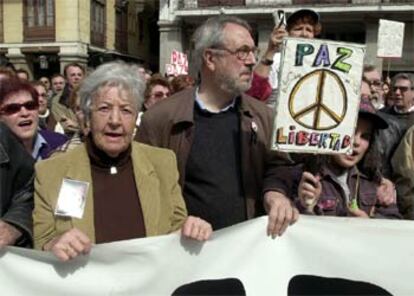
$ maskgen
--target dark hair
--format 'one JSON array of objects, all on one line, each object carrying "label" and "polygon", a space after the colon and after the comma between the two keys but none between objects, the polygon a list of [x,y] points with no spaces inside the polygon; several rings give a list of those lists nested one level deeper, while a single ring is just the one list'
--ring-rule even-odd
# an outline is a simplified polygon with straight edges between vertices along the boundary
[{"label": "dark hair", "polygon": [[195,83],[194,79],[189,75],[180,75],[178,76],[173,78],[171,82],[171,88],[172,94],[173,94],[182,90],[189,87],[193,86]]},{"label": "dark hair", "polygon": [[414,75],[410,73],[399,73],[392,77],[391,85],[394,86],[397,80],[407,80],[410,82],[410,86],[412,90],[414,86]]},{"label": "dark hair", "polygon": [[2,66],[1,68],[0,66],[0,74],[7,76],[8,78],[13,77],[17,76],[16,75],[15,71],[14,71],[8,67],[6,67]]},{"label": "dark hair", "polygon": [[34,87],[28,81],[22,80],[16,77],[11,77],[10,79],[4,80],[0,84],[0,106],[9,95],[20,92],[27,92],[31,95],[32,99],[36,102],[38,102],[38,94]]},{"label": "dark hair", "polygon": [[53,79],[57,77],[61,77],[61,78],[65,79],[65,78],[62,74],[56,73],[52,75],[50,80],[52,81]]},{"label": "dark hair", "polygon": [[65,64],[64,70],[64,72],[63,70],[65,76],[67,77],[67,71],[69,67],[76,67],[80,69],[83,73],[84,74],[85,74],[85,70],[84,67],[79,64],[80,63],[72,62],[74,63],[70,63],[66,65]]},{"label": "dark hair", "polygon": [[163,77],[159,74],[154,74],[147,82],[144,94],[144,101],[146,101],[150,96],[152,89],[157,85],[161,85],[171,90],[171,88],[170,84],[167,79]]},{"label": "dark hair", "polygon": [[16,73],[16,69],[13,63],[9,62],[7,62],[3,65],[1,66],[7,68],[8,68],[15,73]]},{"label": "dark hair", "polygon": [[317,36],[321,33],[322,29],[322,26],[320,22],[319,22],[313,17],[310,15],[305,14],[301,15],[297,15],[299,16],[295,18],[290,21],[287,25],[286,30],[289,31],[297,24],[303,23],[307,23],[313,26],[314,30],[314,35]]},{"label": "dark hair", "polygon": [[364,156],[357,165],[358,169],[363,173],[371,180],[375,182],[380,183],[381,178],[382,176],[381,172],[383,168],[383,159],[381,159],[379,145],[381,145],[376,139],[377,131],[374,130],[372,133],[368,148]]},{"label": "dark hair", "polygon": [[17,69],[16,71],[16,75],[20,73],[24,73],[28,78],[29,79],[30,78],[29,75],[28,71],[27,71],[24,69]]},{"label": "dark hair", "polygon": [[34,81],[31,81],[30,84],[34,87],[40,86],[44,88],[46,91],[46,88],[43,83],[38,80]]}]

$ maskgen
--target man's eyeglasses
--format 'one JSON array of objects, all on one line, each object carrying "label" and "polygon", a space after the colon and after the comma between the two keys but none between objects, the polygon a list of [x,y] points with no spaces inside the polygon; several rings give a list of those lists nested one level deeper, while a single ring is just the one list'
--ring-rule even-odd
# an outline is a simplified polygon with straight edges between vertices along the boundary
[{"label": "man's eyeglasses", "polygon": [[395,91],[400,90],[401,93],[404,93],[411,89],[410,87],[404,86],[393,86],[392,88],[393,92],[397,92]]},{"label": "man's eyeglasses", "polygon": [[379,80],[375,80],[371,81],[367,81],[371,87],[372,86],[373,86],[377,88],[381,88],[383,86],[383,82]]},{"label": "man's eyeglasses", "polygon": [[31,100],[33,101],[29,101],[22,104],[16,103],[9,104],[4,106],[0,108],[0,114],[11,115],[20,112],[21,108],[23,107],[28,110],[31,111],[36,110],[40,107],[39,106],[38,102]]},{"label": "man's eyeglasses", "polygon": [[213,50],[226,51],[231,54],[236,56],[238,59],[243,61],[247,59],[248,58],[250,53],[254,53],[252,54],[257,58],[260,52],[259,48],[255,47],[250,47],[246,45],[243,46],[233,51],[227,48],[223,47],[215,48],[210,48]]}]

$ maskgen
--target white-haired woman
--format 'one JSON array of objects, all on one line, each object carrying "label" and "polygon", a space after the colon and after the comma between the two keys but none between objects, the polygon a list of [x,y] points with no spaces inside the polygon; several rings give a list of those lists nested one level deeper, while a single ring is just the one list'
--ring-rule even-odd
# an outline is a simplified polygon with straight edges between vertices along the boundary
[{"label": "white-haired woman", "polygon": [[102,65],[83,81],[79,93],[82,108],[89,131],[85,143],[66,153],[36,165],[34,224],[34,239],[36,249],[50,250],[63,262],[89,252],[93,244],[165,234],[181,229],[184,236],[200,240],[207,240],[212,231],[210,224],[196,217],[188,217],[178,182],[178,175],[174,153],[168,150],[156,148],[141,144],[132,141],[136,118],[142,104],[144,85],[142,78],[128,65],[117,62]]}]

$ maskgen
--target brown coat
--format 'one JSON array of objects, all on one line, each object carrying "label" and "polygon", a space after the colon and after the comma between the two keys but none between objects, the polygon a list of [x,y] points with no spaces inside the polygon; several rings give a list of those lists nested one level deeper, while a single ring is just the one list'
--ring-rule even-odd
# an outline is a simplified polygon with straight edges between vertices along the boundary
[{"label": "brown coat", "polygon": [[[242,95],[239,109],[241,126],[241,160],[243,189],[245,194],[248,219],[264,213],[262,199],[263,193],[271,189],[271,182],[265,182],[267,188],[263,188],[265,178],[271,180],[278,172],[278,166],[289,162],[287,155],[269,151],[273,120],[273,111],[263,103],[246,95]],[[194,133],[194,118],[193,114],[194,108],[195,88],[180,92],[156,105],[145,113],[137,133],[136,140],[141,142],[160,147],[172,149],[176,153],[180,177],[180,184],[183,189],[186,164],[191,149]]]}]

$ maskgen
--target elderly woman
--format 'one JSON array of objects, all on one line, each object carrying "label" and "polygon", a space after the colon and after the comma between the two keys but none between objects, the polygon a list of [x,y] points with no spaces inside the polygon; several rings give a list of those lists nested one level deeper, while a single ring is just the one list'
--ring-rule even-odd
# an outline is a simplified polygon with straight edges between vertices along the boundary
[{"label": "elderly woman", "polygon": [[34,234],[35,248],[53,252],[60,260],[65,261],[89,252],[92,244],[166,234],[181,229],[183,236],[206,241],[213,230],[207,222],[195,217],[188,217],[178,182],[178,175],[174,152],[132,142],[132,137],[135,123],[142,101],[145,84],[130,66],[122,63],[109,63],[99,67],[82,83],[79,93],[81,104],[89,130],[85,143],[68,152],[40,163],[36,167],[34,223]]}]

